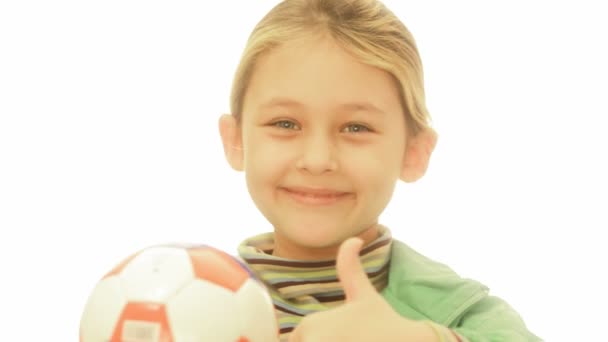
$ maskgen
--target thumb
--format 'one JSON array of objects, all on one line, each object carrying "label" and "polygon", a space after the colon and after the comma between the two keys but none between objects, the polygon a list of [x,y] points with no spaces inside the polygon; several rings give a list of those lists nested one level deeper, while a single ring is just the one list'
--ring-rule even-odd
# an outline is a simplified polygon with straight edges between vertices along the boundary
[{"label": "thumb", "polygon": [[359,259],[359,252],[364,242],[359,238],[349,238],[341,244],[338,253],[336,265],[338,278],[344,290],[346,298],[346,302],[357,300],[371,293],[376,293],[376,290],[368,278]]}]

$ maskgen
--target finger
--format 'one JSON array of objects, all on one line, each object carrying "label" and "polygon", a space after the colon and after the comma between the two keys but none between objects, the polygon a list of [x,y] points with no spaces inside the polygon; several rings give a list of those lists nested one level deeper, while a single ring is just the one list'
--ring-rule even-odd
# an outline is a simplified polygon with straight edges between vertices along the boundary
[{"label": "finger", "polygon": [[299,342],[302,340],[299,338],[299,334],[297,333],[297,329],[296,329],[291,333],[290,334],[288,340],[288,342]]},{"label": "finger", "polygon": [[359,258],[359,252],[364,242],[359,238],[349,238],[340,245],[336,264],[338,277],[344,290],[347,302],[359,299],[371,293],[377,293],[364,270]]},{"label": "finger", "polygon": [[305,339],[302,338],[303,333],[301,332],[305,329],[303,329],[303,323],[302,325],[303,319],[289,335],[288,342],[301,342]]}]

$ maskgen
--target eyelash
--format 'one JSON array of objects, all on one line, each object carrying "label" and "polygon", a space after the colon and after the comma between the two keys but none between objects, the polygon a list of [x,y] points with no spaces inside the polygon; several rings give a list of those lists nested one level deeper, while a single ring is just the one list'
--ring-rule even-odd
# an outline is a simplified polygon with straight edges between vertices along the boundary
[{"label": "eyelash", "polygon": [[271,126],[279,128],[289,130],[293,128],[284,127],[284,124],[290,124],[296,126],[298,125],[292,121],[286,120],[280,120],[271,124]]},{"label": "eyelash", "polygon": [[[280,120],[271,124],[271,126],[276,127],[280,129],[290,130],[294,128],[285,127],[286,125],[297,126],[297,124],[292,121],[288,120]],[[348,127],[356,127],[360,129],[359,131],[355,131],[350,133],[364,133],[373,132],[373,130],[367,126],[362,124],[356,123],[352,123],[345,126]]]},{"label": "eyelash", "polygon": [[363,131],[359,131],[351,132],[352,133],[365,133],[372,132],[372,131],[369,127],[362,124],[355,123],[345,126],[348,127],[358,127],[359,129],[363,129]]}]

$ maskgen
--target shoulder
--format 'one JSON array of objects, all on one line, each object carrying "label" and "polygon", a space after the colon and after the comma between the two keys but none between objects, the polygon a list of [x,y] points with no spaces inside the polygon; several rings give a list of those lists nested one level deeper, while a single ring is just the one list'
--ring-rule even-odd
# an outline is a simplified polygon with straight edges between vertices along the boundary
[{"label": "shoulder", "polygon": [[446,265],[421,254],[409,246],[399,240],[393,239],[391,254],[391,261],[394,266],[398,267],[398,270],[407,271],[407,275],[425,275],[441,273],[447,275],[457,275],[454,271]]},{"label": "shoulder", "polygon": [[419,253],[401,241],[393,240],[391,255],[391,264],[389,270],[389,283],[385,291],[386,298],[392,298],[392,303],[399,312],[399,307],[406,306],[421,314],[423,318],[428,318],[447,326],[456,321],[458,317],[478,302],[488,296],[488,288],[475,280],[463,278],[445,264],[438,262]]},{"label": "shoulder", "polygon": [[490,296],[488,288],[475,280],[463,278],[446,265],[428,258],[401,242],[394,240],[391,252],[391,265],[389,271],[389,283],[383,294],[393,308],[403,316],[413,319],[429,319],[453,329],[470,340],[484,340],[495,339],[513,341],[540,341],[541,339],[529,331],[521,317],[508,303],[498,297]]}]

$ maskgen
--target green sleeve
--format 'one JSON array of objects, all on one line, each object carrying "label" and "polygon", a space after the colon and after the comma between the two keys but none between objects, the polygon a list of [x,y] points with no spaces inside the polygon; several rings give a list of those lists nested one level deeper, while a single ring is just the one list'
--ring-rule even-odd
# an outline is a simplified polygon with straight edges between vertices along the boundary
[{"label": "green sleeve", "polygon": [[457,322],[450,328],[462,336],[467,338],[471,342],[514,342],[543,341],[540,338],[528,330],[524,322],[518,313],[507,303],[498,297],[488,296],[474,305],[463,314]]}]

